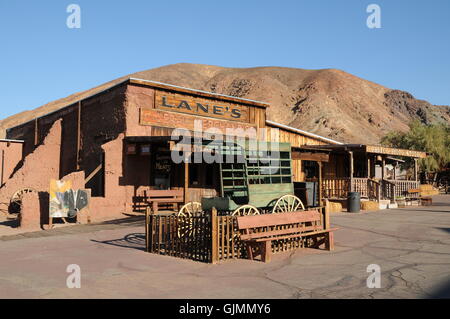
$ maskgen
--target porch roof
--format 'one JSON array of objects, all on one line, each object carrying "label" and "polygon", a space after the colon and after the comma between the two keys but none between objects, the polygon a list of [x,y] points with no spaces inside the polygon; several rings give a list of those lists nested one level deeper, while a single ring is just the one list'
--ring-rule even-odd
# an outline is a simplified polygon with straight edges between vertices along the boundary
[{"label": "porch roof", "polygon": [[329,149],[333,151],[349,151],[366,153],[370,153],[384,155],[399,156],[406,157],[419,158],[423,158],[427,157],[427,153],[425,152],[413,150],[394,148],[377,145],[352,144],[351,144],[344,144],[340,145],[322,145],[318,146],[312,145],[308,147],[310,148],[325,149]]}]

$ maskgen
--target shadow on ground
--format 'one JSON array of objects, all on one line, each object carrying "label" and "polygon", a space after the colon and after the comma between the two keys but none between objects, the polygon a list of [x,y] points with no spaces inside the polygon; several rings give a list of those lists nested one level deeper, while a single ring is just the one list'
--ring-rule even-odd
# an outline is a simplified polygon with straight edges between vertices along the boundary
[{"label": "shadow on ground", "polygon": [[441,286],[433,292],[430,296],[431,299],[450,299],[450,281],[446,281],[448,282],[446,284]]},{"label": "shadow on ground", "polygon": [[132,234],[128,234],[122,238],[114,239],[103,241],[91,240],[92,242],[104,244],[119,247],[135,249],[145,251],[146,243],[145,244],[146,237],[144,233],[130,233]]}]

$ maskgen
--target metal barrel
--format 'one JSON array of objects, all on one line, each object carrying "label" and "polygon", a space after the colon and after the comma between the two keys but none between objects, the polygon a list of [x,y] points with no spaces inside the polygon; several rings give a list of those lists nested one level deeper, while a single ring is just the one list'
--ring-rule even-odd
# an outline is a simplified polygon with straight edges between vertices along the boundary
[{"label": "metal barrel", "polygon": [[360,193],[358,192],[350,192],[348,193],[347,204],[347,211],[350,212],[359,212],[360,210],[360,201],[361,203]]}]

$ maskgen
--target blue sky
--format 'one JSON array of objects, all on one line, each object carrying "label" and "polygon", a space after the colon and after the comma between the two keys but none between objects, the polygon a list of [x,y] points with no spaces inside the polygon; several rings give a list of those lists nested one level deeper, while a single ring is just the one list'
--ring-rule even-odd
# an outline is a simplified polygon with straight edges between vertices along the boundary
[{"label": "blue sky", "polygon": [[[409,91],[417,98],[425,99],[434,104],[450,105],[450,0],[419,1],[407,0],[384,1],[342,0],[286,1],[242,0],[215,1],[211,0],[169,1],[132,0],[124,1],[84,0],[70,0],[12,1],[0,0],[0,94],[0,118],[29,109],[130,73],[169,64],[184,62],[236,67],[279,66],[313,69],[337,68],[386,86]],[[381,29],[370,29],[366,26],[367,6],[373,2],[381,7]],[[81,7],[81,29],[70,29],[66,26],[67,6],[74,3]]]}]

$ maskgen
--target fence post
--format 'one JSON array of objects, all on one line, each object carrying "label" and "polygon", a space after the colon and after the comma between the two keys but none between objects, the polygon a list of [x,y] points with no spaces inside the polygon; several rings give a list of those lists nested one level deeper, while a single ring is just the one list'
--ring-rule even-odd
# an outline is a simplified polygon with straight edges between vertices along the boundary
[{"label": "fence post", "polygon": [[325,230],[330,228],[330,215],[328,202],[327,200],[327,204],[323,209],[322,207],[324,218],[323,222],[324,224],[322,225]]},{"label": "fence post", "polygon": [[394,203],[395,201],[396,185],[394,184],[392,184],[392,190],[391,199],[391,203]]},{"label": "fence post", "polygon": [[381,200],[381,184],[377,183],[376,186],[376,193],[378,204]]},{"label": "fence post", "polygon": [[211,211],[211,263],[214,264],[218,262],[218,246],[217,244],[218,226],[217,210],[214,206]]},{"label": "fence post", "polygon": [[149,214],[150,208],[148,205],[146,208],[145,229],[146,235],[146,252],[150,252],[149,249],[150,249],[149,246],[150,237],[149,230],[149,218],[150,220]]}]

